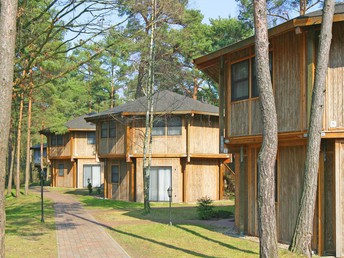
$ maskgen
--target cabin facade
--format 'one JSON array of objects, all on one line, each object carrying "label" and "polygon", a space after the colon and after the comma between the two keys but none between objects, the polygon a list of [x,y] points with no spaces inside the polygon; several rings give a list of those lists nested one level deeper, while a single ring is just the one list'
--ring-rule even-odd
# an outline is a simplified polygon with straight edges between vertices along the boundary
[{"label": "cabin facade", "polygon": [[[276,193],[275,197],[277,222],[278,240],[284,243],[290,243],[295,225],[302,191],[304,162],[306,154],[307,130],[309,121],[311,100],[316,64],[316,54],[321,21],[321,10],[294,19],[269,30],[270,54],[270,69],[277,111],[279,139],[278,154],[276,162]],[[220,116],[220,134],[224,135],[224,145],[233,156],[233,169],[236,174],[236,209],[235,220],[238,231],[254,236],[258,236],[257,211],[257,161],[262,139],[262,124],[258,90],[255,77],[254,48],[254,39],[253,37],[194,60],[197,67],[217,82],[219,86],[220,110],[226,110]],[[344,258],[344,4],[337,4],[333,26],[333,34],[326,86],[326,98],[324,111],[317,198],[315,212],[312,249],[321,255],[333,255]]]},{"label": "cabin facade", "polygon": [[[162,91],[154,94],[154,124],[152,134],[152,159],[150,175],[150,201],[168,201],[167,189],[172,186],[173,192],[172,202],[193,202],[202,197],[207,196],[214,200],[220,200],[223,196],[223,176],[225,169],[224,162],[229,162],[230,154],[219,154],[218,108],[169,91]],[[143,149],[145,129],[145,115],[147,107],[147,98],[143,97],[136,100],[86,118],[90,122],[95,123],[97,128],[97,152],[100,160],[104,161],[104,189],[105,197],[112,199],[141,202],[144,200],[143,191]]]},{"label": "cabin facade", "polygon": [[86,188],[89,178],[93,187],[99,187],[104,181],[103,164],[98,159],[96,153],[96,128],[94,124],[86,122],[84,118],[89,115],[84,115],[69,121],[65,124],[68,130],[65,134],[57,134],[53,133],[48,129],[41,131],[47,138],[47,156],[51,174],[51,186],[55,187]]}]

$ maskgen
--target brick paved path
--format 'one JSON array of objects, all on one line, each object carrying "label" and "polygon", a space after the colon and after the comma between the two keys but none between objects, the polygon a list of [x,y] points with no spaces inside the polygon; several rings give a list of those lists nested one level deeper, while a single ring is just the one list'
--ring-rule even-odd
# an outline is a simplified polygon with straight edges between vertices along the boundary
[{"label": "brick paved path", "polygon": [[118,243],[106,233],[104,228],[89,214],[73,196],[51,191],[44,190],[44,196],[54,201],[55,216],[58,244],[58,258],[97,257],[101,258],[104,257],[130,257]]}]

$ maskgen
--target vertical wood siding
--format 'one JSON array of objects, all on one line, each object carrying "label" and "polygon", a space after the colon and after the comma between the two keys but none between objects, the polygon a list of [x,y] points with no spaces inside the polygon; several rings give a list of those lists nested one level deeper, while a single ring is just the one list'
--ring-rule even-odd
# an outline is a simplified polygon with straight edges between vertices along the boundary
[{"label": "vertical wood siding", "polygon": [[278,159],[280,169],[279,174],[280,175],[279,182],[280,189],[279,190],[279,200],[278,204],[279,216],[278,227],[279,231],[279,235],[278,237],[280,241],[289,243],[291,240],[297,217],[302,188],[303,180],[303,168],[305,156],[305,146],[292,146],[290,147],[280,147],[279,150],[279,161]]},{"label": "vertical wood siding", "polygon": [[300,66],[303,55],[302,35],[295,35],[294,30],[278,37],[273,40],[274,49],[273,54],[273,64],[274,84],[275,98],[279,132],[299,131],[301,128],[301,120],[305,114],[302,114],[301,99],[301,80],[305,80],[301,76],[301,70],[306,68]]},{"label": "vertical wood siding", "polygon": [[230,126],[230,134],[232,137],[235,136],[240,136],[249,135],[249,102],[247,101],[242,101],[238,102],[232,103],[231,108],[231,112],[229,116],[231,121]]},{"label": "vertical wood siding", "polygon": [[331,121],[336,121],[336,128],[344,128],[344,23],[336,23],[333,27],[333,39],[332,39],[327,77],[326,106],[326,110],[325,125],[326,129],[336,129],[331,127]]}]

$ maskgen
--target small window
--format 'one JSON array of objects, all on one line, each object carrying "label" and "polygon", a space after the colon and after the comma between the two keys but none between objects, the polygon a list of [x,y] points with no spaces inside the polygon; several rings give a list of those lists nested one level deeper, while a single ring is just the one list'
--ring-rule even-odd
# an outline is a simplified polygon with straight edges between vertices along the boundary
[{"label": "small window", "polygon": [[90,144],[95,144],[96,142],[96,133],[94,132],[87,132],[87,143]]},{"label": "small window", "polygon": [[108,136],[108,124],[107,122],[103,122],[101,125],[101,138],[107,138]]},{"label": "small window", "polygon": [[231,100],[234,101],[245,99],[249,98],[249,64],[248,60],[246,60],[241,62],[233,64],[231,67]]},{"label": "small window", "polygon": [[153,125],[152,134],[154,136],[160,136],[165,135],[165,119],[163,118],[158,118],[154,121]]},{"label": "small window", "polygon": [[60,176],[64,176],[64,164],[59,164],[58,167],[58,175]]},{"label": "small window", "polygon": [[63,146],[63,135],[52,135],[51,138],[51,146]]},{"label": "small window", "polygon": [[109,138],[115,138],[116,136],[116,125],[114,121],[110,121],[109,124]]},{"label": "small window", "polygon": [[167,131],[168,135],[181,135],[182,133],[182,121],[181,117],[177,116],[176,116],[169,118],[167,124],[168,126]]},{"label": "small window", "polygon": [[112,165],[111,168],[111,175],[112,183],[119,183],[119,166],[117,165]]}]

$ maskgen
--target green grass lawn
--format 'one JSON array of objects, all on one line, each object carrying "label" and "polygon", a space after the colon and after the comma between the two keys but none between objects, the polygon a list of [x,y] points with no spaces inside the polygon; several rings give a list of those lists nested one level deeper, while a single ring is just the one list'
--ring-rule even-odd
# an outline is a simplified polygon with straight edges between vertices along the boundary
[{"label": "green grass lawn", "polygon": [[31,193],[28,196],[22,195],[17,199],[12,196],[6,197],[6,224],[5,247],[6,257],[57,257],[57,244],[55,224],[54,216],[54,212],[51,201],[47,200],[44,201],[44,213],[45,223],[41,223],[41,200],[39,195]]},{"label": "green grass lawn", "polygon": [[[132,203],[121,201],[98,199],[88,195],[87,191],[81,190],[67,192],[77,196],[84,206],[91,211],[93,215],[106,229],[111,236],[118,241],[123,248],[128,252],[131,257],[235,257],[259,257],[259,247],[258,243],[236,237],[223,234],[226,230],[203,222],[198,219],[196,204],[172,204],[172,210],[171,214],[173,226],[169,226],[169,210],[168,203],[151,203],[151,211],[148,215],[143,212],[143,204],[139,203]],[[218,202],[213,203],[215,210],[228,211],[234,215],[234,200]],[[299,257],[281,248],[280,253],[280,257]]]}]

